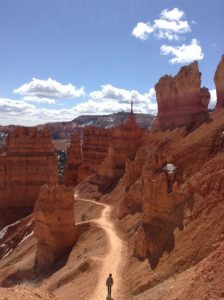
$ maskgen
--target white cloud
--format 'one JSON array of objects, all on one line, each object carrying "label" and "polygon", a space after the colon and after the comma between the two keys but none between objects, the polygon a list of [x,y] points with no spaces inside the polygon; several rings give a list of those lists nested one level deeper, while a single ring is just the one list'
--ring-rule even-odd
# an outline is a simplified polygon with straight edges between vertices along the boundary
[{"label": "white cloud", "polygon": [[169,41],[173,41],[173,40],[177,41],[181,40],[181,37],[179,35],[171,33],[172,32],[159,30],[156,34],[156,35],[158,38],[159,39],[168,39]]},{"label": "white cloud", "polygon": [[35,108],[35,106],[22,101],[9,99],[7,98],[0,98],[0,112],[3,113],[13,114],[16,113],[18,114],[29,113]]},{"label": "white cloud", "polygon": [[161,12],[161,18],[167,19],[170,20],[174,20],[178,21],[185,15],[183,11],[182,11],[177,8],[175,8],[171,10],[165,9]]},{"label": "white cloud", "polygon": [[161,18],[153,20],[153,25],[151,25],[148,21],[147,23],[141,22],[138,23],[134,28],[132,32],[132,35],[142,40],[147,40],[152,32],[157,38],[162,39],[175,40],[179,40],[181,39],[180,35],[191,31],[191,28],[187,20],[183,20],[184,17],[185,19],[185,13],[177,8],[175,8],[171,10],[166,9],[161,12],[160,17]]},{"label": "white cloud", "polygon": [[46,80],[38,79],[34,78],[29,82],[24,84],[18,88],[14,90],[14,93],[19,94],[25,96],[29,96],[37,98],[43,98],[47,99],[56,98],[74,98],[83,96],[85,94],[84,89],[83,87],[82,87],[78,89],[73,85],[70,83],[66,84],[62,84],[59,82],[50,78]]},{"label": "white cloud", "polygon": [[162,45],[160,49],[162,55],[170,55],[175,56],[168,61],[172,64],[180,63],[181,64],[189,63],[196,60],[201,60],[204,58],[204,54],[200,45],[197,39],[192,39],[191,43],[189,45],[183,44],[180,46],[176,46]]},{"label": "white cloud", "polygon": [[39,98],[35,96],[26,96],[22,98],[24,102],[25,101],[28,102],[41,103],[50,104],[54,104],[57,102],[53,99],[47,98]]},{"label": "white cloud", "polygon": [[130,111],[130,102],[133,101],[134,103],[134,111],[144,113],[155,113],[157,109],[155,102],[156,102],[155,97],[155,91],[152,87],[147,93],[142,94],[135,90],[128,90],[115,87],[109,84],[102,86],[100,90],[89,93],[89,100],[88,104],[92,107],[93,103],[96,108],[102,112],[102,110],[108,111],[108,107],[111,112],[113,112],[122,110],[126,111]]},{"label": "white cloud", "polygon": [[153,26],[150,25],[150,23],[147,23],[139,22],[135,27],[132,32],[132,35],[142,40],[147,40],[149,36],[154,30]]},{"label": "white cloud", "polygon": [[209,91],[211,96],[209,104],[208,108],[209,106],[209,109],[214,109],[217,101],[217,98],[216,89],[213,89]]},{"label": "white cloud", "polygon": [[191,30],[189,25],[187,21],[175,21],[160,19],[156,19],[158,20],[154,20],[154,27],[158,30],[162,30],[170,32],[170,33],[173,32],[180,34],[188,32]]},{"label": "white cloud", "polygon": [[24,125],[30,126],[48,122],[61,121],[67,121],[71,120],[79,114],[73,109],[55,109],[37,108],[35,105],[19,100],[0,98],[0,115],[1,125],[7,125],[11,124]]},{"label": "white cloud", "polygon": [[29,126],[51,122],[69,121],[82,114],[108,114],[123,111],[130,111],[130,101],[134,100],[134,112],[139,113],[149,113],[156,114],[157,110],[157,106],[155,98],[155,90],[152,88],[147,92],[143,94],[135,90],[128,90],[115,87],[109,84],[101,86],[102,89],[91,92],[87,100],[70,108],[51,109],[35,107],[35,105],[23,100],[16,100],[0,98],[0,119],[2,125],[14,124],[23,125],[27,125]]},{"label": "white cloud", "polygon": [[[24,122],[27,115],[28,118],[29,117],[35,109],[35,106],[30,104],[23,101],[15,100],[4,98],[0,98],[0,115],[1,125],[15,124],[15,123],[19,124],[19,122]],[[29,124],[28,122],[27,125]]]}]

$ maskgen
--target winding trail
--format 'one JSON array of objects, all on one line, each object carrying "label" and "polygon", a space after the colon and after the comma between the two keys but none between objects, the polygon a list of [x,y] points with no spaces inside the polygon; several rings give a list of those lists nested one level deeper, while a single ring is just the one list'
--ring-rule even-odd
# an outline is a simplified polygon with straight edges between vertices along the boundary
[{"label": "winding trail", "polygon": [[121,284],[121,277],[122,257],[125,257],[126,247],[125,242],[120,239],[118,235],[114,226],[113,222],[110,217],[111,216],[112,208],[110,205],[96,202],[91,200],[83,199],[76,199],[78,200],[90,202],[104,207],[101,215],[98,219],[90,220],[99,226],[105,233],[108,239],[109,247],[109,252],[102,259],[102,267],[99,275],[99,279],[98,284],[93,295],[92,294],[91,300],[101,300],[106,299],[107,294],[107,290],[105,282],[110,272],[112,273],[114,282],[112,289],[112,296],[113,300],[117,300],[126,299],[123,296]]}]

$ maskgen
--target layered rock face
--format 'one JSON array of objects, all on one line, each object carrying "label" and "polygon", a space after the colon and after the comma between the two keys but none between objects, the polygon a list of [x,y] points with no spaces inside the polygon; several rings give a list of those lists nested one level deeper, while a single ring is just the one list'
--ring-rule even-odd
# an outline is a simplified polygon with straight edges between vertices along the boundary
[{"label": "layered rock face", "polygon": [[223,55],[215,73],[214,80],[215,81],[217,97],[217,101],[216,108],[223,107],[224,107],[224,55]]},{"label": "layered rock face", "polygon": [[133,114],[131,114],[128,120],[125,124],[119,126],[112,129],[111,128],[109,146],[107,155],[102,163],[98,169],[98,174],[103,177],[116,178],[120,178],[124,173],[126,160],[133,160],[135,156],[136,152],[140,145],[142,140],[143,130],[139,128],[136,122],[135,118]]},{"label": "layered rock face", "polygon": [[[185,129],[175,129],[177,130],[165,133],[161,131],[149,132],[144,135],[141,147],[139,148],[133,161],[130,160],[126,162],[125,173],[123,179],[124,184],[126,192],[124,199],[121,204],[119,215],[122,217],[127,214],[131,213],[134,214],[142,211],[142,207],[144,194],[144,181],[152,175],[157,174],[161,171],[167,174],[167,184],[171,185],[170,182],[171,178],[167,171],[163,170],[167,163],[168,162],[172,162],[172,155],[169,156],[168,147],[170,147],[171,141],[175,142],[187,134]],[[144,169],[144,179],[143,176],[143,167]]]},{"label": "layered rock face", "polygon": [[52,142],[49,133],[47,129],[41,130],[34,128],[17,127],[10,135],[8,139],[5,152],[0,156],[0,176],[1,180],[0,187],[0,228],[31,212],[38,195],[41,186],[46,183],[53,184],[57,183],[57,160]]},{"label": "layered rock face", "polygon": [[188,66],[183,66],[175,77],[166,75],[159,80],[155,87],[158,106],[158,115],[152,126],[154,128],[158,128],[163,130],[176,128],[185,126],[188,130],[197,127],[209,119],[208,110],[208,105],[210,98],[210,94],[207,88],[201,88],[201,74],[198,68],[198,63],[194,62]]},{"label": "layered rock face", "polygon": [[77,225],[75,225],[74,214],[74,191],[72,187],[67,187],[60,185],[53,185],[51,186],[45,185],[41,187],[40,193],[35,205],[34,212],[34,233],[38,241],[38,243],[35,264],[36,268],[40,270],[45,269],[52,265],[74,245],[82,233],[90,227],[88,223]]},{"label": "layered rock face", "polygon": [[108,150],[109,140],[109,132],[107,129],[90,126],[91,127],[85,127],[83,131],[82,152],[82,162],[80,167],[78,171],[78,181],[80,182],[90,175],[95,174],[99,166],[106,156]]},{"label": "layered rock face", "polygon": [[64,184],[68,186],[71,185],[71,186],[75,186],[78,182],[77,174],[79,166],[80,166],[81,162],[81,149],[80,136],[77,134],[73,134],[71,139],[71,143],[68,154],[68,161],[65,168],[64,173]]},{"label": "layered rock face", "polygon": [[67,164],[65,168],[65,185],[69,185],[74,186],[84,180],[89,176],[96,173],[97,169],[100,164],[104,159],[107,153],[109,142],[109,132],[107,129],[90,126],[84,128],[80,136],[76,134],[72,136],[71,145],[69,151],[68,160]]},{"label": "layered rock face", "polygon": [[98,187],[100,191],[108,188],[115,179],[119,179],[124,173],[126,160],[128,159],[132,160],[135,156],[137,150],[140,146],[144,130],[139,128],[136,122],[134,115],[131,113],[126,123],[112,129],[108,129],[93,127],[88,127],[84,128],[82,137],[80,140],[76,136],[73,141],[70,148],[68,162],[65,171],[65,185],[75,185],[85,180],[88,176],[93,175],[90,180],[90,183]]},{"label": "layered rock face", "polygon": [[[209,216],[217,214],[217,208],[221,207],[223,192],[221,183],[223,179],[223,146],[224,113],[222,110],[211,114],[211,122],[204,124],[190,134],[184,129],[178,129],[166,132],[158,131],[150,132],[144,136],[142,145],[139,149],[133,162],[127,163],[124,179],[126,194],[120,208],[120,216],[130,213],[134,213],[138,211],[142,211],[142,223],[136,232],[134,245],[136,255],[142,258],[148,258],[152,268],[156,267],[164,251],[171,252],[175,246],[175,227],[185,231],[186,217],[191,227],[202,218],[205,213]],[[203,258],[210,253],[209,247],[202,246],[200,240],[199,236],[197,248],[204,247],[205,250],[199,259]],[[214,232],[211,230],[207,237],[209,239],[214,239]],[[216,238],[221,238],[221,233],[224,228],[223,225],[218,234],[216,234]],[[224,213],[221,208],[219,216],[220,221]],[[191,210],[191,220],[188,219],[189,211],[187,210]]]}]

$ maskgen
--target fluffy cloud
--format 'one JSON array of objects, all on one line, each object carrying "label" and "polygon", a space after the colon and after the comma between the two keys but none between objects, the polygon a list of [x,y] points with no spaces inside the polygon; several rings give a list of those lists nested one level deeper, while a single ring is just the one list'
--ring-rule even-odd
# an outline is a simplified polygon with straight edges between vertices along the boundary
[{"label": "fluffy cloud", "polygon": [[[4,98],[0,98],[0,115],[1,125],[9,124],[11,123],[13,124],[15,119],[16,122],[20,120],[24,122],[27,115],[27,117],[29,117],[35,109],[35,106],[30,104],[23,101],[15,100]],[[27,125],[29,124],[28,122]]]},{"label": "fluffy cloud", "polygon": [[154,33],[154,29],[153,26],[150,25],[150,23],[147,23],[139,22],[135,27],[132,32],[132,35],[142,40],[147,40],[149,36],[153,31]]},{"label": "fluffy cloud", "polygon": [[160,49],[162,55],[170,55],[174,56],[168,61],[172,64],[176,64],[178,63],[182,64],[189,63],[196,60],[200,60],[204,58],[204,54],[200,45],[197,39],[192,39],[191,43],[189,45],[183,44],[180,46],[176,46],[162,45]]},{"label": "fluffy cloud", "polygon": [[209,104],[209,109],[214,109],[217,101],[217,98],[216,89],[212,89],[211,91],[210,89],[210,94],[211,96]]},{"label": "fluffy cloud", "polygon": [[174,20],[179,21],[183,16],[184,18],[184,12],[178,9],[179,8],[175,8],[171,10],[165,9],[161,12],[161,18],[170,20]]},{"label": "fluffy cloud", "polygon": [[135,90],[128,90],[115,87],[109,84],[101,86],[101,90],[95,91],[90,93],[88,102],[86,103],[92,107],[94,105],[97,110],[102,113],[104,111],[108,113],[113,112],[122,111],[120,110],[129,111],[130,109],[130,102],[133,101],[134,103],[134,108],[135,112],[144,113],[155,113],[157,109],[155,102],[156,102],[155,97],[155,91],[152,87],[147,93],[142,94]]},{"label": "fluffy cloud", "polygon": [[35,106],[22,101],[9,99],[5,98],[0,98],[0,112],[2,113],[6,113],[10,115],[12,114],[13,116],[16,112],[16,114],[23,115],[23,113],[30,113],[35,107]]},{"label": "fluffy cloud", "polygon": [[134,28],[132,32],[132,35],[142,40],[146,40],[149,38],[150,34],[154,33],[155,36],[160,39],[177,40],[181,40],[180,34],[186,33],[191,31],[191,28],[187,20],[182,19],[185,18],[185,13],[177,8],[175,8],[171,10],[166,9],[161,12],[160,17],[161,18],[153,20],[153,25],[151,25],[148,21],[147,23],[141,22],[137,24]]},{"label": "fluffy cloud", "polygon": [[50,78],[46,79],[48,80],[43,80],[34,78],[29,82],[24,84],[18,88],[14,90],[14,93],[19,94],[25,96],[33,97],[33,101],[36,99],[46,99],[67,98],[74,98],[82,96],[85,94],[84,89],[83,87],[82,87],[78,89],[73,85],[71,83],[67,84],[64,84],[64,85],[57,81]]},{"label": "fluffy cloud", "polygon": [[38,108],[34,105],[26,102],[22,100],[14,100],[10,99],[0,98],[0,115],[1,125],[15,124],[20,125],[25,125],[30,126],[48,122],[61,121],[67,121],[71,120],[79,114],[72,109],[54,109]]},{"label": "fluffy cloud", "polygon": [[50,122],[65,121],[69,121],[82,114],[108,114],[123,111],[130,111],[130,103],[132,99],[134,102],[134,111],[141,113],[149,113],[156,114],[157,110],[157,105],[155,99],[155,91],[152,87],[147,93],[142,94],[135,90],[120,89],[109,84],[102,86],[100,90],[94,91],[90,93],[88,98],[85,101],[70,108],[56,109],[58,108],[50,109],[37,107],[33,104],[27,102],[23,100],[16,100],[0,98],[0,119],[2,125],[14,124],[30,126]]},{"label": "fluffy cloud", "polygon": [[46,98],[40,97],[42,98],[39,98],[35,96],[26,96],[22,98],[24,100],[22,101],[30,102],[39,103],[50,104],[54,104],[56,103],[55,99]]}]

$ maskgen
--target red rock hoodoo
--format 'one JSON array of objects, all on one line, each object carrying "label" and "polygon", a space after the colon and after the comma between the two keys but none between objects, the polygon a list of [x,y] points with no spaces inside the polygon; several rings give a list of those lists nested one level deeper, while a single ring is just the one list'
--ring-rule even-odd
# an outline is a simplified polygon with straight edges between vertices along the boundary
[{"label": "red rock hoodoo", "polygon": [[74,212],[74,191],[72,187],[68,187],[61,185],[53,185],[51,186],[45,185],[41,188],[34,210],[34,233],[38,241],[35,265],[37,269],[43,269],[47,268],[57,261],[62,256],[74,245],[82,233],[89,228],[89,224],[87,223],[75,225]]},{"label": "red rock hoodoo", "polygon": [[73,134],[71,139],[71,143],[68,154],[68,161],[65,167],[64,176],[64,184],[67,186],[72,185],[70,186],[74,186],[78,183],[77,172],[79,167],[81,163],[81,151],[80,136],[77,134]]},{"label": "red rock hoodoo", "polygon": [[82,153],[82,162],[80,167],[78,171],[78,181],[80,182],[82,181],[90,175],[95,174],[100,164],[104,159],[107,153],[108,149],[109,136],[109,132],[107,129],[103,128],[95,127],[91,126],[89,127],[84,128],[83,132]]},{"label": "red rock hoodoo", "polygon": [[153,123],[153,128],[158,128],[162,130],[172,129],[185,126],[189,130],[197,127],[209,119],[208,110],[208,105],[210,97],[210,94],[207,88],[201,88],[201,73],[199,72],[198,63],[194,62],[188,66],[183,66],[175,77],[169,76],[167,75],[161,78],[155,87],[158,106],[158,115],[156,119]]},{"label": "red rock hoodoo", "polygon": [[223,107],[224,107],[224,55],[223,55],[215,73],[214,80],[215,81],[217,97],[217,101],[216,108]]},{"label": "red rock hoodoo", "polygon": [[136,152],[140,145],[142,140],[143,130],[139,128],[136,122],[135,118],[133,114],[131,114],[128,120],[125,124],[119,126],[111,129],[110,135],[109,146],[107,155],[102,163],[98,169],[98,175],[102,177],[115,178],[113,179],[119,178],[124,175],[125,168],[125,164],[128,159],[133,160],[135,156]]},{"label": "red rock hoodoo", "polygon": [[0,228],[31,212],[38,195],[41,186],[46,183],[53,184],[57,183],[57,160],[52,142],[49,133],[47,129],[42,130],[38,130],[35,128],[18,127],[11,133],[8,139],[5,152],[1,154],[0,161]]},{"label": "red rock hoodoo", "polygon": [[95,174],[99,165],[104,159],[107,153],[108,148],[109,136],[109,132],[107,129],[96,127],[91,126],[83,128],[83,132],[79,135],[73,135],[69,151],[68,160],[67,164],[65,168],[65,185],[69,185],[74,186],[84,180],[89,176]]}]

